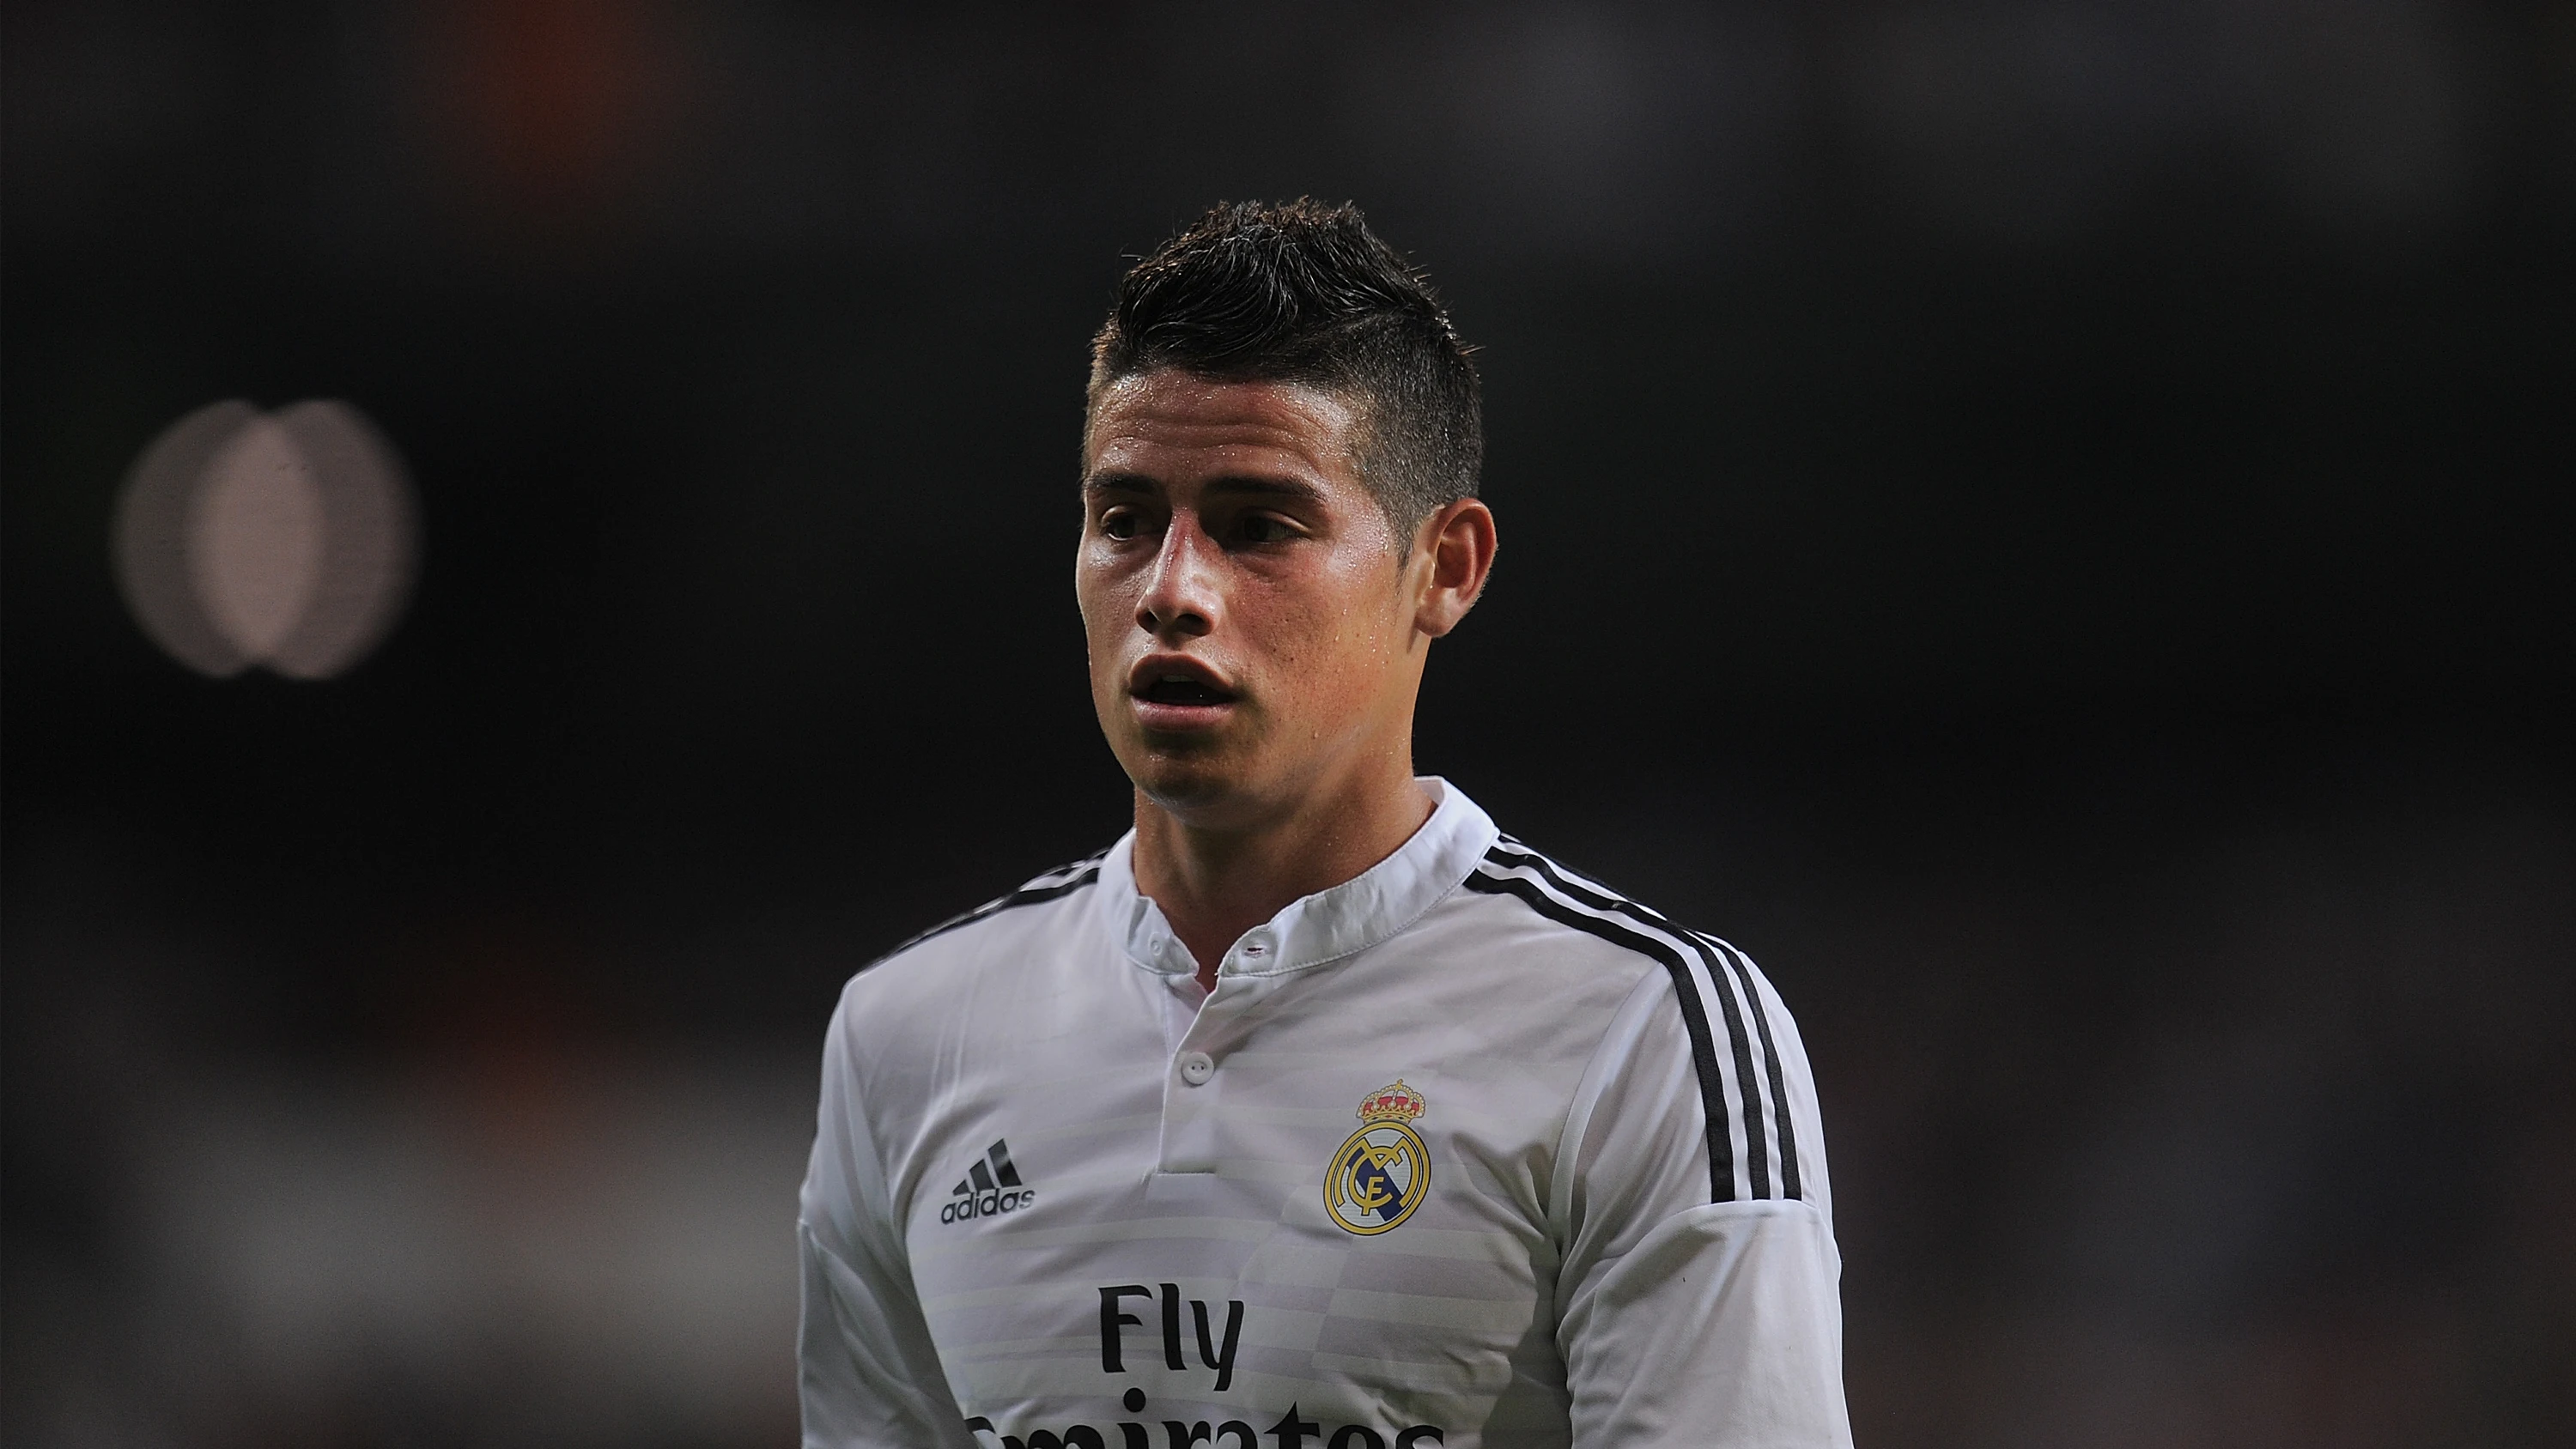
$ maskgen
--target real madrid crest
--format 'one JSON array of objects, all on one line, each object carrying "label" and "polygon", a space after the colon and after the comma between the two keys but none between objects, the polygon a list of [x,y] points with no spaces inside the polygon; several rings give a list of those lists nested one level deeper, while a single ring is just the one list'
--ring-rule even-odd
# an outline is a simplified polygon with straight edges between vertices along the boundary
[{"label": "real madrid crest", "polygon": [[1372,1235],[1388,1231],[1407,1219],[1427,1195],[1430,1182],[1427,1146],[1410,1124],[1427,1109],[1424,1098],[1400,1080],[1370,1093],[1356,1111],[1364,1125],[1340,1146],[1328,1168],[1323,1188],[1326,1211],[1338,1225],[1355,1235]]}]

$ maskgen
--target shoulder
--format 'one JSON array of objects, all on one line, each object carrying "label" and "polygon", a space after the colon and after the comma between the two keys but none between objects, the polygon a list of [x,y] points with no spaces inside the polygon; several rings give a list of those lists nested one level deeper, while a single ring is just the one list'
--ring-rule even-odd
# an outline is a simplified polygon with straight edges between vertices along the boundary
[{"label": "shoulder", "polygon": [[[1624,955],[1640,977],[1642,1009],[1676,1028],[1689,1049],[1689,1072],[1702,1110],[1713,1201],[1809,1196],[1800,1158],[1800,1119],[1811,1111],[1804,1058],[1784,1005],[1749,957],[1716,935],[1694,930],[1503,835],[1462,883],[1463,891],[1513,904],[1570,950],[1585,942],[1591,952]],[[1645,984],[1659,974],[1661,986]]]},{"label": "shoulder", "polygon": [[1544,855],[1511,836],[1501,835],[1461,883],[1461,892],[1489,899],[1500,918],[1515,922],[1533,939],[1607,959],[1622,959],[1640,973],[1671,969],[1700,959],[1721,947],[1715,938],[1682,927],[1659,912]]},{"label": "shoulder", "polygon": [[841,997],[845,1016],[854,1002],[865,1001],[874,1016],[912,997],[953,997],[962,973],[972,973],[991,960],[1022,959],[1031,940],[1061,934],[1099,881],[1104,851],[1036,875],[1014,890],[920,932],[863,967],[846,984]]}]

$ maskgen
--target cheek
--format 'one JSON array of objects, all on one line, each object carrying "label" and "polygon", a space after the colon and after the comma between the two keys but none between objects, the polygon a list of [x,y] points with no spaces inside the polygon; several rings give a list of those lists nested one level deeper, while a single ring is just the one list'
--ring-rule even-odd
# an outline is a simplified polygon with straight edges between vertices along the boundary
[{"label": "cheek", "polygon": [[1081,614],[1085,639],[1087,669],[1095,697],[1103,696],[1121,672],[1118,652],[1119,632],[1112,626],[1117,613],[1114,602],[1094,584],[1077,583],[1077,604]]},{"label": "cheek", "polygon": [[1075,582],[1077,606],[1083,618],[1086,633],[1095,648],[1109,638],[1111,627],[1132,617],[1132,609],[1126,601],[1115,575],[1097,565],[1086,552],[1078,561]]},{"label": "cheek", "polygon": [[1283,666],[1282,688],[1287,695],[1341,708],[1367,699],[1379,690],[1401,647],[1401,632],[1394,626],[1382,581],[1374,577],[1335,579],[1341,587],[1313,592],[1295,600],[1280,600],[1281,607],[1270,615],[1273,626],[1264,651]]}]

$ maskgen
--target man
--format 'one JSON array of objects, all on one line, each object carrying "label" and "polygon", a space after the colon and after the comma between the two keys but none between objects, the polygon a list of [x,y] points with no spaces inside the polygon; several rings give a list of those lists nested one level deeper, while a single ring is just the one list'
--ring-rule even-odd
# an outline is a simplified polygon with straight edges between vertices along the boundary
[{"label": "man", "polygon": [[1812,1079],[1789,1015],[1749,960],[1503,837],[1455,786],[1411,774],[1410,726],[1427,653],[1475,604],[1497,548],[1493,515],[1475,496],[1482,448],[1477,379],[1429,290],[1350,208],[1221,206],[1130,271],[1094,347],[1075,577],[1100,725],[1135,786],[1135,829],[1113,846],[920,937],[851,980],[827,1038],[818,1136],[802,1198],[802,1402],[807,1445],[1347,1449],[1848,1443],[1840,1380],[1839,1270]]}]

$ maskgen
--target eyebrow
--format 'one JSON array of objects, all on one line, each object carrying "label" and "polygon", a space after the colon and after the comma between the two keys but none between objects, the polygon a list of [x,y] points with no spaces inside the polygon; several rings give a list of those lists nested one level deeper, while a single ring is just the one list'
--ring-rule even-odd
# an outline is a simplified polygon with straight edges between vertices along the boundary
[{"label": "eyebrow", "polygon": [[[1211,493],[1277,498],[1298,501],[1320,501],[1324,492],[1312,484],[1300,480],[1258,476],[1226,475],[1208,481],[1205,490]],[[1113,472],[1093,475],[1082,480],[1084,494],[1123,493],[1158,496],[1166,490],[1161,483],[1147,475],[1123,472]]]}]

